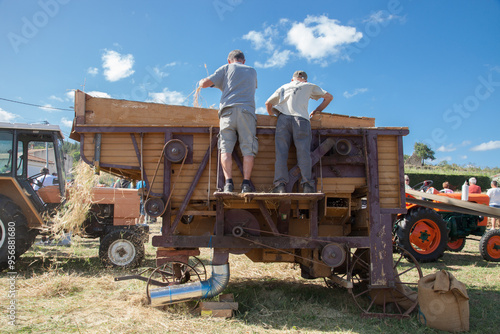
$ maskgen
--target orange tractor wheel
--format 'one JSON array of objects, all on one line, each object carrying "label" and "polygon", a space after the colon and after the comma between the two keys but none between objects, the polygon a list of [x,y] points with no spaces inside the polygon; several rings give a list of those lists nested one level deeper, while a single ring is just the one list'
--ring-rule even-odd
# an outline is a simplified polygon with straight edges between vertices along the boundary
[{"label": "orange tractor wheel", "polygon": [[411,210],[405,215],[400,218],[396,223],[395,240],[396,244],[410,253],[418,262],[430,262],[435,261],[442,256],[447,246],[448,232],[445,222],[437,212],[431,209],[422,207],[418,207]]},{"label": "orange tractor wheel", "polygon": [[488,261],[496,262],[500,262],[500,229],[493,229],[495,230],[490,230],[485,233],[481,239],[479,247],[480,248],[480,252],[484,259]]},{"label": "orange tractor wheel", "polygon": [[456,240],[451,242],[451,241],[447,243],[447,250],[453,252],[459,252],[464,248],[466,243],[466,239],[464,238],[459,238]]}]

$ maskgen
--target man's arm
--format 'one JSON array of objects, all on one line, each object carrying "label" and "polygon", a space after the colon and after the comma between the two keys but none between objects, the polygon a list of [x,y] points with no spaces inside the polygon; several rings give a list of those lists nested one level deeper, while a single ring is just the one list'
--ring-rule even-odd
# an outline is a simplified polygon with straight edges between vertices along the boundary
[{"label": "man's arm", "polygon": [[214,84],[210,79],[206,78],[202,79],[201,79],[198,84],[200,88],[206,88],[214,86]]},{"label": "man's arm", "polygon": [[270,116],[274,116],[273,105],[272,103],[268,102],[265,103],[266,109],[267,111]]},{"label": "man's arm", "polygon": [[313,111],[311,112],[310,117],[314,116],[313,115],[322,111],[326,108],[333,99],[333,96],[329,93],[327,92],[323,97],[322,96],[323,100],[321,104]]}]

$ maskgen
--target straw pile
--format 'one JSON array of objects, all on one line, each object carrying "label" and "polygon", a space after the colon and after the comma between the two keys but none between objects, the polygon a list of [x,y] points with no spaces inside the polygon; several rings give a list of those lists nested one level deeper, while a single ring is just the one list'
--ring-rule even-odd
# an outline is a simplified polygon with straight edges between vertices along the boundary
[{"label": "straw pile", "polygon": [[98,181],[98,175],[95,174],[93,168],[81,161],[73,168],[72,173],[74,176],[74,182],[67,190],[67,198],[64,206],[58,209],[55,215],[52,219],[53,224],[51,228],[54,234],[60,234],[70,232],[77,235],[82,233],[82,224],[86,219],[91,206],[92,192],[92,188],[95,187]]}]

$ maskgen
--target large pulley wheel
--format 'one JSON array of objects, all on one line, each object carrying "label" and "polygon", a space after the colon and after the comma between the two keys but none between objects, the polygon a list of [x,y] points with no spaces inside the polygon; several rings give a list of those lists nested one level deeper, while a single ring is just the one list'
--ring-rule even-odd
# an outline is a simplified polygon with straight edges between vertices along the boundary
[{"label": "large pulley wheel", "polygon": [[[236,237],[255,236],[260,236],[260,226],[258,221],[256,217],[250,212],[246,210],[238,209],[232,209],[226,211],[224,215],[224,235],[232,235]],[[243,254],[247,253],[250,249],[230,249],[230,253],[235,254]]]},{"label": "large pulley wheel", "polygon": [[188,263],[177,261],[168,262],[157,267],[149,276],[146,287],[146,293],[149,301],[151,304],[151,290],[155,288],[159,288],[184,284],[198,282],[206,280],[207,278],[206,268],[201,260],[193,256]]},{"label": "large pulley wheel", "polygon": [[488,261],[496,262],[500,262],[500,229],[493,229],[486,232],[481,239],[479,247],[480,248],[480,252],[483,258]]},{"label": "large pulley wheel", "polygon": [[177,163],[182,162],[182,161],[187,153],[188,148],[187,147],[181,140],[177,139],[172,139],[166,143],[164,150],[165,158],[168,160],[173,163]]},{"label": "large pulley wheel", "polygon": [[335,243],[330,243],[323,247],[321,254],[321,260],[327,265],[333,268],[338,267],[343,264],[346,258],[346,253],[345,248],[343,245]]},{"label": "large pulley wheel", "polygon": [[[411,312],[415,309],[418,303],[417,294],[418,282],[423,276],[419,263],[410,253],[403,249],[398,249],[398,253],[394,253],[393,259],[394,281],[393,286],[372,288],[370,284],[371,266],[369,259],[369,251],[368,248],[365,252],[355,257],[351,267],[350,275],[353,281],[353,288],[349,289],[355,302],[363,312],[362,316],[369,317],[394,317],[399,318],[408,317]],[[401,260],[404,258],[411,259],[410,263]]]},{"label": "large pulley wheel", "polygon": [[[437,212],[428,208],[419,207],[419,208],[410,210],[405,216],[396,223],[396,243],[400,248],[404,249],[416,259],[420,262],[432,262],[443,256],[447,246],[448,236],[448,230],[445,222]],[[413,259],[407,258],[410,262]]]},{"label": "large pulley wheel", "polygon": [[165,206],[165,205],[162,199],[157,197],[151,197],[145,202],[144,207],[145,211],[149,216],[154,217],[158,217],[163,213]]}]

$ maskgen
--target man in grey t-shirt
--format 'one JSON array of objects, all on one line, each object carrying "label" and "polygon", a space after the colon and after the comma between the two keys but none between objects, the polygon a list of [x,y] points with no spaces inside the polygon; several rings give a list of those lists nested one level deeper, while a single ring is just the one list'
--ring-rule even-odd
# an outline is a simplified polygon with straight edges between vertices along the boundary
[{"label": "man in grey t-shirt", "polygon": [[[315,191],[314,184],[311,175],[311,159],[310,155],[311,137],[311,132],[310,119],[314,114],[322,111],[332,101],[333,96],[318,86],[307,82],[307,74],[303,71],[296,71],[293,75],[291,82],[287,83],[276,90],[265,103],[267,111],[271,116],[277,114],[278,118],[276,126],[275,139],[276,160],[275,165],[274,187],[273,192],[278,193],[284,193],[289,180],[287,163],[288,155],[292,139],[297,151],[297,163],[300,169],[302,178],[301,182],[304,193],[311,193]],[[317,100],[323,98],[322,102],[309,116],[308,109],[309,99]]]},{"label": "man in grey t-shirt", "polygon": [[245,64],[244,54],[239,50],[232,50],[227,57],[228,64],[222,66],[211,75],[199,81],[199,88],[216,87],[222,91],[219,110],[220,127],[219,138],[219,148],[221,155],[221,163],[226,181],[223,192],[234,192],[234,186],[232,178],[232,151],[238,138],[243,157],[243,182],[241,186],[241,192],[251,192],[250,178],[258,148],[258,143],[256,135],[255,92],[257,85],[257,77],[255,69]]}]

